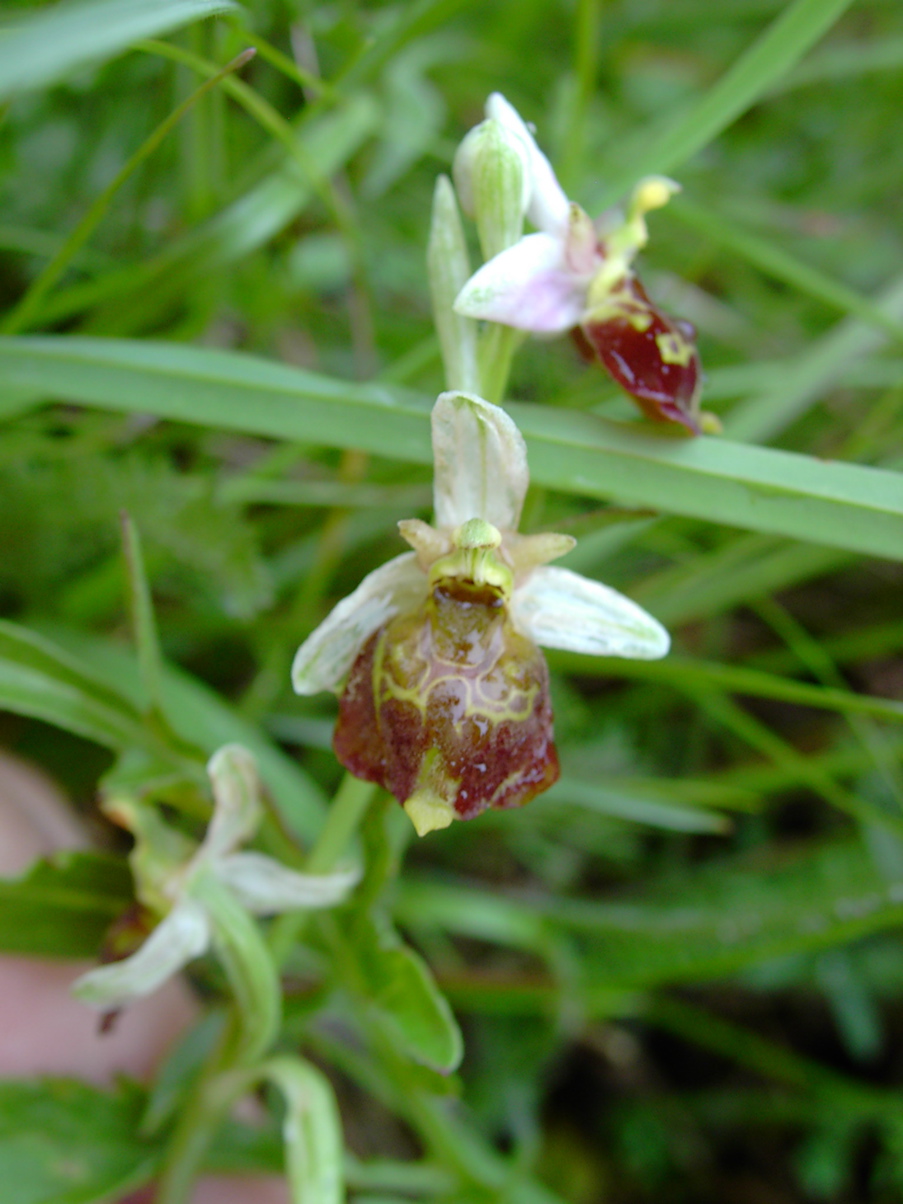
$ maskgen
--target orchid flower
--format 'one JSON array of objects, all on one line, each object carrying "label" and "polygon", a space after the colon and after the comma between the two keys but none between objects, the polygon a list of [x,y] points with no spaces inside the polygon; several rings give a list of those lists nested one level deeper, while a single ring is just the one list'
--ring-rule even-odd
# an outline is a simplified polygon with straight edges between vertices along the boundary
[{"label": "orchid flower", "polygon": [[333,748],[342,764],[358,777],[380,784],[399,799],[420,835],[487,810],[521,805],[553,784],[559,772],[553,737],[547,666],[537,645],[597,655],[653,659],[668,652],[669,636],[659,623],[626,597],[599,583],[548,563],[573,548],[570,535],[516,533],[528,484],[526,446],[515,424],[503,410],[470,393],[444,392],[432,409],[435,525],[412,519],[399,523],[401,535],[414,548],[369,574],[353,593],[340,602],[297,651],[292,672],[294,690],[303,695],[328,689],[342,694]]},{"label": "orchid flower", "polygon": [[109,816],[133,833],[136,843],[129,857],[139,901],[147,910],[163,917],[133,955],[91,970],[76,980],[72,992],[85,1003],[106,1011],[116,1010],[139,996],[149,994],[190,961],[208,951],[217,927],[216,898],[223,888],[241,908],[257,916],[298,909],[328,907],[342,901],[359,878],[358,870],[344,870],[325,875],[301,875],[262,853],[237,850],[255,832],[261,818],[260,789],[254,757],[241,745],[227,745],[215,752],[208,765],[214,799],[214,813],[199,847],[161,819],[154,808],[130,798],[114,798],[104,807]]},{"label": "orchid flower", "polygon": [[[700,367],[691,324],[672,320],[651,302],[630,265],[649,237],[644,214],[665,204],[679,186],[663,176],[647,177],[638,183],[624,213],[607,213],[594,223],[580,206],[566,197],[550,164],[515,109],[497,92],[487,100],[486,117],[506,130],[511,144],[519,148],[526,167],[525,215],[537,229],[491,257],[465,284],[454,303],[457,314],[476,319],[483,319],[542,335],[570,332],[586,358],[598,360],[651,418],[680,423],[696,434],[700,429],[699,406]],[[472,132],[459,148],[454,171],[457,192],[465,211],[474,212]]]}]

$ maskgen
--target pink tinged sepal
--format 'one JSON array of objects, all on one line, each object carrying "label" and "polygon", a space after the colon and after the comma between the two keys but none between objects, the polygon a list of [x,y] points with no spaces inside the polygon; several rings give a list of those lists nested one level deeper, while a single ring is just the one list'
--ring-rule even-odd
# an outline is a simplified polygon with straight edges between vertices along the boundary
[{"label": "pink tinged sepal", "polygon": [[526,235],[513,246],[497,255],[475,273],[457,296],[454,308],[460,315],[494,322],[537,334],[552,334],[566,332],[579,322],[585,308],[586,283],[572,271],[565,258],[565,242],[545,232]]},{"label": "pink tinged sepal", "polygon": [[500,590],[457,579],[440,580],[425,605],[392,621],[370,637],[354,664],[342,699],[334,743],[337,759],[356,776],[378,783],[399,798],[421,834],[457,819],[470,819],[487,809],[520,806],[552,785],[559,774],[545,661],[534,643],[514,628]]},{"label": "pink tinged sepal", "polygon": [[599,361],[617,383],[636,401],[647,417],[654,420],[681,424],[694,434],[700,434],[699,398],[701,383],[701,366],[695,344],[695,332],[689,323],[673,320],[651,302],[639,281],[631,275],[614,288],[602,305],[586,314],[574,333],[575,342],[586,359]]}]

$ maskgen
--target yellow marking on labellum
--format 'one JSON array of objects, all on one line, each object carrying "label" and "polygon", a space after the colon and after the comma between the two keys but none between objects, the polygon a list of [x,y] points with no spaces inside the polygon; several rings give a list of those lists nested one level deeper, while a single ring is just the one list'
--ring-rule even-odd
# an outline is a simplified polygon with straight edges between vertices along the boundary
[{"label": "yellow marking on labellum", "polygon": [[655,336],[655,341],[663,363],[684,367],[688,366],[694,356],[694,347],[676,331],[662,332]]}]

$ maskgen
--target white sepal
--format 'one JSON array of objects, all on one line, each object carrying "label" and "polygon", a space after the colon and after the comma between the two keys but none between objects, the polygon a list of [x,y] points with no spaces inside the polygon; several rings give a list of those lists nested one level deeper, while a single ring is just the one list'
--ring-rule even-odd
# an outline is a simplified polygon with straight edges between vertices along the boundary
[{"label": "white sepal", "polygon": [[657,659],[667,654],[671,639],[662,625],[635,603],[609,587],[560,567],[540,567],[516,590],[511,605],[511,615],[516,627],[541,646],[600,656],[618,656],[639,659]]},{"label": "white sepal", "polygon": [[214,871],[244,908],[256,915],[271,915],[291,910],[330,907],[342,902],[360,879],[360,870],[355,867],[323,875],[305,874],[294,871],[264,854],[250,851],[236,853],[224,858],[215,865]]},{"label": "white sepal", "polygon": [[551,334],[564,332],[579,324],[586,308],[587,279],[573,271],[566,261],[567,241],[547,233],[534,233],[526,236],[482,266],[464,285],[453,304],[456,312],[467,317],[488,320],[530,332]]},{"label": "white sepal", "polygon": [[105,1011],[115,1010],[138,998],[154,991],[187,963],[204,952],[210,943],[211,930],[206,911],[200,903],[185,896],[155,928],[136,952],[126,959],[96,968],[81,976],[73,986],[73,994],[87,1005]]},{"label": "white sepal", "polygon": [[306,695],[325,690],[338,691],[364,643],[381,625],[400,611],[414,608],[426,595],[426,578],[418,565],[415,553],[409,552],[395,558],[368,575],[354,592],[341,601],[298,649],[292,667],[292,681],[295,692]]},{"label": "white sepal", "polygon": [[214,797],[214,812],[197,855],[198,859],[216,859],[230,852],[253,835],[258,827],[262,814],[260,799],[261,787],[255,759],[248,749],[236,743],[223,746],[214,753],[207,766]]},{"label": "white sepal", "polygon": [[559,233],[568,220],[569,203],[556,177],[549,161],[540,150],[528,128],[510,103],[499,93],[493,93],[488,99],[486,105],[486,115],[499,121],[522,139],[528,148],[532,181],[532,190],[527,210],[527,217],[540,230],[552,233]]},{"label": "white sepal", "polygon": [[473,518],[480,518],[503,531],[516,531],[529,481],[525,443],[515,423],[502,409],[472,394],[447,392],[439,396],[432,412],[432,441],[434,457],[434,494],[435,524],[441,528],[457,528]]}]

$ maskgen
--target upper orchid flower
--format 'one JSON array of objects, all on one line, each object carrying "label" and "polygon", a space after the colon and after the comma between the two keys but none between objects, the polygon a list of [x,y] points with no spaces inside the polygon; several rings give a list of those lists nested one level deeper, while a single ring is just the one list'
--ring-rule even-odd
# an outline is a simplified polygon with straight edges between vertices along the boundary
[{"label": "upper orchid flower", "polygon": [[439,396],[432,413],[435,525],[408,519],[399,524],[402,536],[415,548],[371,573],[351,595],[341,601],[298,650],[291,673],[296,692],[342,691],[334,748],[340,761],[355,775],[382,785],[400,799],[420,835],[491,808],[521,805],[553,784],[558,777],[546,664],[536,645],[600,655],[656,659],[668,652],[669,635],[650,615],[614,590],[564,569],[545,565],[575,545],[570,535],[518,535],[517,528],[528,483],[526,447],[517,427],[503,410],[471,394],[450,391]]},{"label": "upper orchid flower", "polygon": [[262,853],[238,850],[238,846],[253,835],[261,819],[260,787],[254,757],[241,745],[227,745],[215,752],[208,765],[214,798],[214,813],[199,847],[163,821],[154,808],[130,798],[113,798],[104,808],[108,815],[135,835],[135,845],[129,857],[139,902],[149,912],[163,917],[132,956],[90,970],[74,983],[73,993],[89,1005],[110,1012],[159,987],[165,980],[210,947],[222,921],[221,897],[225,888],[227,913],[237,905],[254,915],[270,915],[289,910],[325,907],[341,902],[360,877],[356,868],[319,876],[297,873]]},{"label": "upper orchid flower", "polygon": [[[580,206],[566,198],[549,162],[514,108],[497,92],[486,104],[487,121],[498,122],[507,131],[511,144],[520,148],[526,168],[525,215],[537,229],[495,255],[467,281],[454,303],[457,313],[471,318],[484,319],[539,334],[572,332],[580,350],[590,358],[598,358],[616,382],[632,396],[649,417],[680,423],[696,434],[700,429],[699,407],[700,365],[694,342],[695,333],[688,323],[672,320],[650,301],[630,265],[648,237],[644,214],[665,204],[679,186],[664,177],[655,176],[639,181],[624,215],[619,212],[604,214],[595,224]],[[455,162],[455,184],[464,209],[469,211],[473,198],[471,143],[465,138]]]}]

